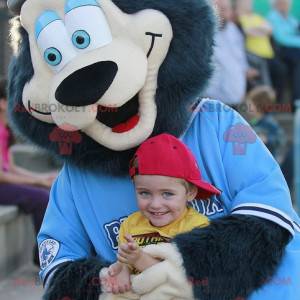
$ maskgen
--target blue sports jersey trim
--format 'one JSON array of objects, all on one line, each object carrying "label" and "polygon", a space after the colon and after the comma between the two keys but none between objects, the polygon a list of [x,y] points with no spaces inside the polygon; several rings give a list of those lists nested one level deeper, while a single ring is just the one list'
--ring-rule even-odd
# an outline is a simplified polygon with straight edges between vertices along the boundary
[{"label": "blue sports jersey trim", "polygon": [[46,290],[48,287],[52,277],[53,277],[57,270],[59,265],[53,269],[49,272],[47,274],[44,280],[43,284],[43,288]]},{"label": "blue sports jersey trim", "polygon": [[255,215],[258,217],[262,217],[262,213],[265,216],[270,216],[269,220],[275,222],[279,225],[287,229],[293,235],[295,234],[295,230],[293,222],[283,213],[280,213],[277,209],[276,211],[271,209],[265,208],[268,206],[262,207],[264,205],[257,205],[259,206],[251,205],[241,205],[239,206],[234,208],[231,212],[233,214],[244,214]]},{"label": "blue sports jersey trim", "polygon": [[72,261],[74,260],[71,259],[63,259],[59,260],[53,263],[47,268],[44,270],[41,271],[43,272],[41,276],[40,276],[44,285],[45,285],[47,277],[48,277],[49,274],[50,276],[51,270],[52,272],[54,268],[61,264],[65,262]]},{"label": "blue sports jersey trim", "polygon": [[279,218],[283,221],[285,222],[294,229],[294,227],[293,223],[278,213],[271,210],[270,210],[263,208],[252,206],[244,206],[233,209],[232,212],[234,212],[240,210],[250,210],[259,211],[271,214]]},{"label": "blue sports jersey trim", "polygon": [[300,225],[294,221],[293,222],[295,226],[295,228],[299,233],[300,231]]}]

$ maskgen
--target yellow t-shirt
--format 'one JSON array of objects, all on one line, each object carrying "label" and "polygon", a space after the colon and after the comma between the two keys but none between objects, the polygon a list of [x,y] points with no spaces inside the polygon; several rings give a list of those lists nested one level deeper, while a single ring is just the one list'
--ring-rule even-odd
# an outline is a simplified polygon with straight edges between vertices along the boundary
[{"label": "yellow t-shirt", "polygon": [[[274,52],[269,37],[257,37],[246,35],[246,48],[249,52],[261,57],[265,58],[270,59],[274,57]],[[242,27],[245,31],[250,28],[255,27],[261,26],[262,25],[266,22],[264,18],[256,14],[251,14],[253,15],[244,15],[239,18],[240,23]]]},{"label": "yellow t-shirt", "polygon": [[210,224],[208,218],[203,215],[199,214],[196,210],[191,207],[189,207],[183,215],[177,220],[165,226],[161,227],[156,227],[151,224],[139,211],[132,214],[126,219],[122,222],[119,233],[119,245],[126,242],[124,237],[126,233],[131,234],[133,238],[139,246],[143,247],[150,244],[155,244],[163,242],[169,242],[171,238],[178,234],[190,231],[196,227],[204,227]]}]

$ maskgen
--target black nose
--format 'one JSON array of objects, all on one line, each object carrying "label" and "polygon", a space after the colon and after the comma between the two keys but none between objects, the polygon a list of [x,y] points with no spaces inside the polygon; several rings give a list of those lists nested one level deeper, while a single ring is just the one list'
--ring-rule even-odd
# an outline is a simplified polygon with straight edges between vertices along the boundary
[{"label": "black nose", "polygon": [[72,106],[84,106],[93,104],[97,102],[103,95],[111,85],[117,73],[118,69],[117,64],[111,61],[101,61],[85,67],[73,73],[63,80],[56,90],[55,95],[56,100],[65,105]]}]

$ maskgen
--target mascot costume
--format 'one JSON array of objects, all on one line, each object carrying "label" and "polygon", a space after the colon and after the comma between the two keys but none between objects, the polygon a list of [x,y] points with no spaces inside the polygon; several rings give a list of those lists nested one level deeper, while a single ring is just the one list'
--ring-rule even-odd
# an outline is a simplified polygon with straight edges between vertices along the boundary
[{"label": "mascot costume", "polygon": [[218,101],[197,98],[210,79],[215,25],[214,12],[209,2],[204,0],[8,0],[8,7],[17,15],[13,22],[12,35],[14,53],[9,72],[9,96],[10,114],[17,133],[64,159],[64,166],[52,188],[49,204],[38,239],[40,252],[41,274],[45,287],[44,300],[97,300],[102,293],[98,273],[116,259],[118,232],[120,224],[128,215],[137,210],[134,190],[128,174],[129,161],[138,145],[151,136],[166,132],[178,137],[193,151],[205,179],[221,190],[223,194],[206,199],[195,199],[193,207],[210,218],[210,226],[176,236],[170,243],[149,246],[145,250],[163,261],[132,278],[132,288],[137,298],[147,300],[189,299],[212,300],[300,300],[300,248],[299,219],[292,207],[289,191],[279,167],[262,143],[238,114]]}]

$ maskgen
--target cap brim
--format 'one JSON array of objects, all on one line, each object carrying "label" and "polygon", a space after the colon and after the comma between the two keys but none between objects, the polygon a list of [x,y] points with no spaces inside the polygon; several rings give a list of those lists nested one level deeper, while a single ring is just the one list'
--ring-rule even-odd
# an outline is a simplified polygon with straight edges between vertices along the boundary
[{"label": "cap brim", "polygon": [[187,180],[191,183],[198,187],[198,192],[196,198],[197,199],[206,199],[214,195],[220,195],[221,193],[222,192],[209,183],[201,180],[193,179],[195,180]]}]

